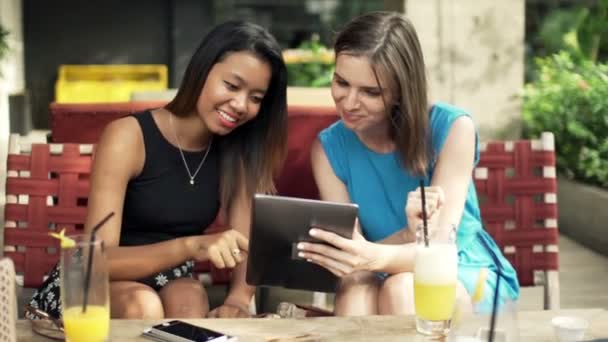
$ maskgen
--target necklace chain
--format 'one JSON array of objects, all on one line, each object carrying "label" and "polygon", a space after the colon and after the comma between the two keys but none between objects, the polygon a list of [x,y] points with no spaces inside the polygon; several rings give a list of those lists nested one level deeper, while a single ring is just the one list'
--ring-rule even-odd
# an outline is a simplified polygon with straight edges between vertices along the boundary
[{"label": "necklace chain", "polygon": [[207,149],[201,161],[196,169],[194,173],[191,173],[187,162],[182,149],[177,132],[174,126],[172,118],[173,114],[169,112],[169,122],[175,138],[179,152],[186,170],[188,175],[190,179],[189,181],[190,185],[195,185],[195,178],[199,172],[207,157],[212,146],[213,135],[211,135]]}]

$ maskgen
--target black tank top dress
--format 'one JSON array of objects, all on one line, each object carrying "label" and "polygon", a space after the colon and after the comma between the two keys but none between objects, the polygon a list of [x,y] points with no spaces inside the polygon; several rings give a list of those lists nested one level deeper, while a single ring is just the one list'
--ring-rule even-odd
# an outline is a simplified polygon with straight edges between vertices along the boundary
[{"label": "black tank top dress", "polygon": [[[120,242],[120,246],[133,246],[150,244],[187,236],[200,235],[216,218],[220,205],[219,194],[220,190],[219,149],[211,143],[209,151],[205,150],[193,152],[183,151],[183,160],[178,148],[167,141],[159,129],[150,111],[134,114],[141,128],[145,147],[145,161],[141,173],[128,182],[124,203]],[[172,268],[137,281],[159,290],[172,280],[183,277],[191,277],[194,262],[188,261]],[[184,164],[184,159],[190,171],[193,175],[207,152],[207,155],[191,185],[189,175]]]}]

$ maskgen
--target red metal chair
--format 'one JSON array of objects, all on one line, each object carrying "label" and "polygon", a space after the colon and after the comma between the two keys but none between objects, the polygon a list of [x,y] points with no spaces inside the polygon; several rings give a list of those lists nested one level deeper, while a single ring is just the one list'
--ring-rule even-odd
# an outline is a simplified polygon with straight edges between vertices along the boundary
[{"label": "red metal chair", "polygon": [[480,202],[481,215],[486,229],[502,249],[505,255],[515,268],[521,285],[526,286],[542,285],[544,289],[544,309],[559,309],[559,302],[557,204],[557,190],[553,133],[544,132],[539,140],[521,140],[513,142],[490,142],[482,145],[479,164],[474,173],[474,179]]},{"label": "red metal chair", "polygon": [[[34,144],[30,146],[20,146],[19,136],[12,134],[7,162],[6,194],[4,240],[4,254],[14,261],[19,284],[26,287],[37,287],[42,284],[47,273],[58,260],[58,241],[47,234],[65,228],[67,233],[72,234],[81,232],[84,226],[89,188],[89,178],[94,146],[85,144]],[[206,283],[219,284],[227,284],[230,278],[229,272],[210,267],[209,263],[197,263],[194,269]],[[216,222],[213,231],[222,229],[220,225]]]},{"label": "red metal chair", "polygon": [[88,177],[91,163],[92,145],[61,145],[35,144],[31,146],[31,151],[21,152],[17,136],[12,135],[10,140],[7,167],[4,243],[4,254],[14,261],[18,279],[24,287],[37,287],[42,284],[45,275],[58,260],[58,241],[49,236],[49,232],[66,228],[67,233],[76,233],[82,229],[86,213],[86,200],[89,188]]}]

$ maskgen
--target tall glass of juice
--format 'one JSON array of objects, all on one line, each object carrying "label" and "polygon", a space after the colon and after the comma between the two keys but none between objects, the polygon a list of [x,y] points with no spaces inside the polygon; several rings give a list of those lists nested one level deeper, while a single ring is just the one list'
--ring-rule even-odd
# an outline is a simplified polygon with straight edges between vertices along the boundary
[{"label": "tall glass of juice", "polygon": [[414,294],[416,321],[416,327],[418,332],[425,335],[445,335],[449,330],[456,299],[457,273],[458,266],[457,249],[453,232],[447,241],[428,241],[428,246],[418,233],[414,271]]},{"label": "tall glass of juice", "polygon": [[70,237],[74,243],[62,244],[61,255],[61,292],[64,328],[67,342],[102,342],[108,340],[110,320],[109,301],[109,285],[107,261],[101,240],[90,241],[90,235],[76,235]]}]

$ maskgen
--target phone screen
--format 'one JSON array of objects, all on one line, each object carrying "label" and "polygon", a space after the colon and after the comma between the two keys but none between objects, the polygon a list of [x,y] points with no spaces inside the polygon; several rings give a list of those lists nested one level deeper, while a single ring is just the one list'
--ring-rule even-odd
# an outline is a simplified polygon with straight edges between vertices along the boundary
[{"label": "phone screen", "polygon": [[223,341],[227,340],[227,336],[221,333],[180,321],[170,321],[154,327],[154,329],[189,340],[199,342],[218,341]]}]

